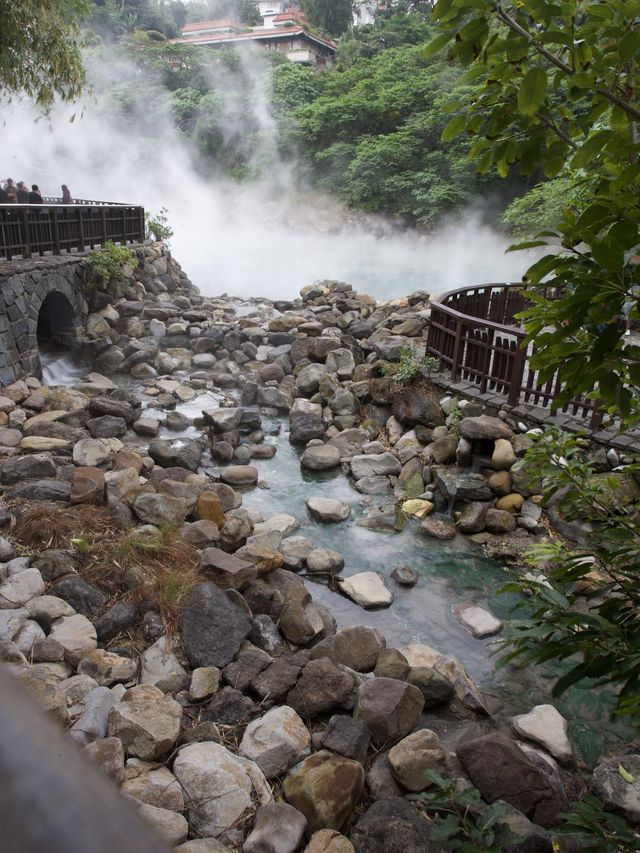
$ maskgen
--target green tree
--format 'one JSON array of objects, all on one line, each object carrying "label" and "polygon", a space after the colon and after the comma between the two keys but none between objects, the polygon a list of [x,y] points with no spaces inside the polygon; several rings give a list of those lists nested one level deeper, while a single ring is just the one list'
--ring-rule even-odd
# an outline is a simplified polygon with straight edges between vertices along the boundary
[{"label": "green tree", "polygon": [[353,23],[353,0],[302,0],[302,8],[311,23],[323,31],[335,37],[342,35]]},{"label": "green tree", "polygon": [[[449,107],[454,114],[442,136],[446,141],[463,132],[475,139],[471,152],[482,174],[494,166],[502,176],[516,168],[528,175],[540,167],[553,179],[561,170],[592,187],[578,208],[567,207],[559,227],[532,243],[552,243],[562,250],[539,261],[526,273],[535,305],[524,314],[530,342],[535,339],[537,352],[531,363],[542,370],[542,382],[561,367],[563,384],[556,400],[560,403],[592,390],[614,414],[633,419],[633,402],[640,380],[640,348],[623,340],[624,327],[618,321],[626,302],[633,305],[631,317],[639,319],[640,268],[634,255],[640,242],[640,166],[638,162],[637,122],[640,118],[638,66],[640,0],[583,0],[498,2],[494,0],[437,0],[432,17],[442,30],[426,51],[429,55],[447,47],[450,56],[469,67],[468,77],[482,82],[472,101],[461,99]],[[563,299],[550,300],[544,297],[549,286],[563,288]]]},{"label": "green tree", "polygon": [[66,101],[76,100],[85,87],[86,79],[79,48],[75,38],[79,33],[80,24],[90,10],[86,0],[0,0],[0,93],[9,98],[21,94],[34,98],[38,106],[46,110],[50,108],[56,97]]}]

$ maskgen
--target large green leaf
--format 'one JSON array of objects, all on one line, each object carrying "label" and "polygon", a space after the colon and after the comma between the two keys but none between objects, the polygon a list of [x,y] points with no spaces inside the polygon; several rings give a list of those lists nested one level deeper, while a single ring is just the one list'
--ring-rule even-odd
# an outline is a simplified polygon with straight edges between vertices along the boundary
[{"label": "large green leaf", "polygon": [[545,70],[539,67],[529,69],[523,78],[518,91],[518,110],[522,115],[531,116],[536,114],[546,99],[547,91],[547,74]]}]

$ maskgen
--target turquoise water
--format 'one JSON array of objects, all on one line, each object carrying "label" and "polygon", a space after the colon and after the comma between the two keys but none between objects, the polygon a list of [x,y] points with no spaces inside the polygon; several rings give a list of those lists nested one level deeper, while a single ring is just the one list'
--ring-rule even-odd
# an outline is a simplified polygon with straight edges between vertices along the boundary
[{"label": "turquoise water", "polygon": [[[454,618],[453,607],[470,601],[486,607],[506,622],[518,597],[512,594],[498,596],[497,591],[510,577],[510,572],[498,563],[485,557],[480,547],[459,536],[449,544],[424,538],[418,532],[419,522],[411,521],[401,533],[373,531],[356,525],[357,520],[366,514],[368,500],[354,489],[352,482],[339,471],[312,475],[299,468],[299,452],[288,441],[288,422],[280,419],[273,424],[281,427],[278,437],[269,439],[279,446],[274,459],[254,462],[267,488],[258,488],[243,495],[243,506],[262,512],[265,517],[282,512],[292,515],[301,523],[295,534],[307,536],[319,546],[334,548],[346,558],[342,577],[368,570],[380,573],[396,597],[388,609],[368,612],[322,582],[309,577],[305,579],[314,598],[327,606],[341,627],[362,624],[378,628],[385,634],[388,646],[399,647],[415,642],[426,643],[444,654],[458,657],[482,690],[500,700],[497,717],[505,721],[512,715],[529,711],[534,705],[551,701],[568,720],[570,735],[585,763],[592,767],[601,753],[608,752],[636,735],[627,722],[610,719],[616,700],[611,688],[594,689],[591,683],[583,682],[559,699],[551,699],[551,688],[561,669],[555,664],[542,668],[510,666],[496,669],[497,648],[495,638],[477,639]],[[335,498],[349,503],[353,511],[349,521],[339,524],[321,524],[311,519],[304,503],[311,496]],[[421,579],[413,589],[402,588],[389,577],[395,565],[408,564],[418,571]]]}]

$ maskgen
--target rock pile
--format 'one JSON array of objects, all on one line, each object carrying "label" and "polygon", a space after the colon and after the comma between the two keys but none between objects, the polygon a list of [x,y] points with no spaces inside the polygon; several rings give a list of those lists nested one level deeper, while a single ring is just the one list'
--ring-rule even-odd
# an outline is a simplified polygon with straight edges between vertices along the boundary
[{"label": "rock pile", "polygon": [[[428,298],[424,293],[382,304],[335,281],[303,288],[300,300],[258,304],[237,316],[233,300],[203,298],[151,247],[138,275],[94,312],[94,372],[74,388],[49,388],[32,378],[5,387],[0,398],[0,523],[13,517],[17,527],[0,540],[0,653],[91,761],[98,763],[169,843],[188,853],[225,849],[224,845],[249,851],[428,851],[431,825],[406,797],[428,789],[430,769],[454,779],[461,788],[472,783],[487,804],[501,800],[510,806],[501,826],[517,827],[518,842],[507,849],[551,852],[547,829],[566,807],[565,779],[574,756],[564,720],[550,705],[513,718],[513,733],[491,718],[487,703],[460,661],[418,643],[402,649],[387,648],[384,635],[359,625],[338,630],[333,616],[311,596],[299,571],[339,576],[345,560],[336,552],[297,535],[298,519],[278,513],[267,518],[243,508],[243,493],[259,485],[259,469],[253,463],[275,453],[262,420],[265,415],[288,414],[291,440],[301,450],[300,465],[310,472],[338,469],[352,478],[368,512],[357,521],[375,529],[400,530],[408,516],[422,518],[422,534],[449,539],[460,532],[484,543],[527,542],[540,531],[541,512],[534,487],[524,482],[513,466],[531,440],[506,419],[486,415],[476,403],[438,397],[425,382],[408,390],[380,373],[380,363],[398,361],[407,348],[421,350],[428,321]],[[90,574],[91,529],[62,548],[33,546],[39,516],[43,525],[56,506],[72,512],[89,509],[119,533],[124,547],[139,549],[117,578]],[[390,606],[394,593],[376,572],[339,578],[340,589],[364,608]],[[355,508],[340,501],[312,496],[304,509],[318,524],[347,524]],[[622,790],[605,763],[595,774],[610,805],[632,815],[639,781]],[[170,592],[171,566],[163,566],[157,542],[187,549],[191,581]],[[477,637],[500,631],[500,623],[480,606],[462,606],[456,615]],[[178,409],[181,404],[207,392],[207,406],[193,424]],[[151,584],[144,559],[158,561],[168,573],[161,591]],[[125,388],[102,373],[125,373],[139,383]],[[398,567],[398,583],[416,583],[410,567]]]}]

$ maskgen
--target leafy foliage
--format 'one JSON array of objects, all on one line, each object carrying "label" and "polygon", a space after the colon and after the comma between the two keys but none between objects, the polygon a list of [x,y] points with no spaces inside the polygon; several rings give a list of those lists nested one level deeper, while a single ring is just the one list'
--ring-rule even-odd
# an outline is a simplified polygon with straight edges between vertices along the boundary
[{"label": "leafy foliage", "polygon": [[86,80],[79,46],[75,40],[81,22],[89,11],[88,0],[0,0],[0,93],[6,97],[23,94],[34,99],[39,107],[48,111],[56,97],[66,101],[76,100],[85,88]]},{"label": "leafy foliage", "polygon": [[[424,60],[421,44],[433,32],[420,16],[408,15],[385,21],[379,26],[358,28],[350,38],[341,40],[338,67],[324,75],[319,83],[320,93],[316,100],[296,113],[294,126],[287,140],[301,151],[304,171],[321,189],[338,194],[349,206],[372,212],[382,212],[430,227],[444,215],[469,203],[480,194],[494,194],[487,177],[477,177],[468,158],[470,143],[466,138],[443,142],[441,138],[448,119],[442,110],[451,93],[456,90],[461,69],[442,60]],[[507,200],[524,187],[517,176],[501,190]],[[398,45],[389,48],[380,43],[382,38]]]},{"label": "leafy foliage", "polygon": [[382,366],[382,371],[385,375],[389,375],[396,382],[402,385],[410,384],[422,375],[423,370],[430,371],[436,368],[439,363],[438,359],[432,356],[422,357],[416,348],[408,347],[402,347],[399,352],[399,359],[397,363],[386,362]]},{"label": "leafy foliage", "polygon": [[435,817],[434,825],[430,833],[430,842],[437,844],[438,850],[450,850],[462,853],[501,853],[510,834],[506,827],[499,826],[500,819],[507,813],[507,805],[499,802],[487,807],[482,803],[481,794],[477,789],[470,787],[461,792],[457,791],[454,783],[432,770],[428,770],[426,774],[431,786],[423,793],[409,797],[422,803]]},{"label": "leafy foliage", "polygon": [[502,644],[510,650],[502,662],[518,658],[539,664],[554,660],[567,662],[567,671],[554,685],[554,695],[558,696],[583,678],[595,679],[599,683],[614,683],[619,687],[618,714],[640,715],[640,588],[636,579],[640,560],[640,535],[635,516],[640,506],[640,489],[634,477],[640,470],[638,464],[627,466],[623,472],[599,473],[587,453],[588,441],[551,427],[536,440],[523,462],[517,463],[542,492],[544,505],[552,504],[566,521],[589,522],[590,529],[586,543],[572,547],[562,540],[549,541],[530,550],[529,559],[532,571],[502,588],[506,592],[525,592],[529,594],[526,619],[514,623],[506,630]]},{"label": "leafy foliage", "polygon": [[568,208],[575,211],[590,198],[593,188],[585,177],[564,171],[555,177],[537,184],[523,196],[514,199],[500,217],[501,224],[509,229],[517,239],[531,240],[542,230],[558,229],[562,222],[564,213]]},{"label": "leafy foliage", "polygon": [[638,850],[640,845],[640,835],[627,822],[624,818],[604,809],[602,804],[594,795],[588,795],[584,800],[574,803],[570,812],[560,815],[562,823],[556,831],[560,838],[568,835],[574,844],[578,844],[581,851],[594,851],[594,853],[631,853]]},{"label": "leafy foliage", "polygon": [[146,223],[148,235],[152,236],[154,240],[167,242],[174,234],[173,228],[168,224],[168,208],[162,207],[157,215],[151,215],[148,210],[145,214]]},{"label": "leafy foliage", "polygon": [[163,2],[156,0],[92,0],[93,9],[91,19],[92,29],[108,43],[112,43],[124,35],[137,30],[155,33],[160,40],[177,37],[187,18],[187,5],[179,0],[170,0]]},{"label": "leafy foliage", "polygon": [[[448,140],[462,133],[475,138],[470,152],[482,174],[493,166],[505,177],[515,166],[526,175],[540,168],[552,179],[566,167],[571,175],[588,177],[592,189],[576,210],[565,209],[559,228],[543,233],[533,245],[552,242],[563,250],[540,261],[527,273],[535,305],[523,315],[531,343],[535,338],[537,350],[531,364],[541,369],[542,382],[561,367],[564,386],[557,399],[560,403],[597,386],[598,397],[628,420],[632,413],[632,389],[640,381],[640,348],[621,345],[622,327],[615,322],[627,300],[635,303],[634,316],[638,318],[638,268],[632,252],[640,242],[640,166],[637,161],[636,123],[640,116],[638,64],[640,0],[587,0],[497,2],[493,0],[437,0],[432,16],[442,30],[424,52],[430,56],[447,47],[450,57],[469,67],[468,80],[485,80],[472,99],[459,98],[448,106],[453,115],[442,135]],[[547,300],[544,291],[548,284],[565,289],[562,300]]]},{"label": "leafy foliage", "polygon": [[102,248],[90,252],[85,261],[87,280],[89,284],[100,289],[106,288],[110,282],[115,281],[122,273],[125,266],[135,264],[136,260],[135,254],[125,246],[117,246],[111,241],[106,241]]}]

